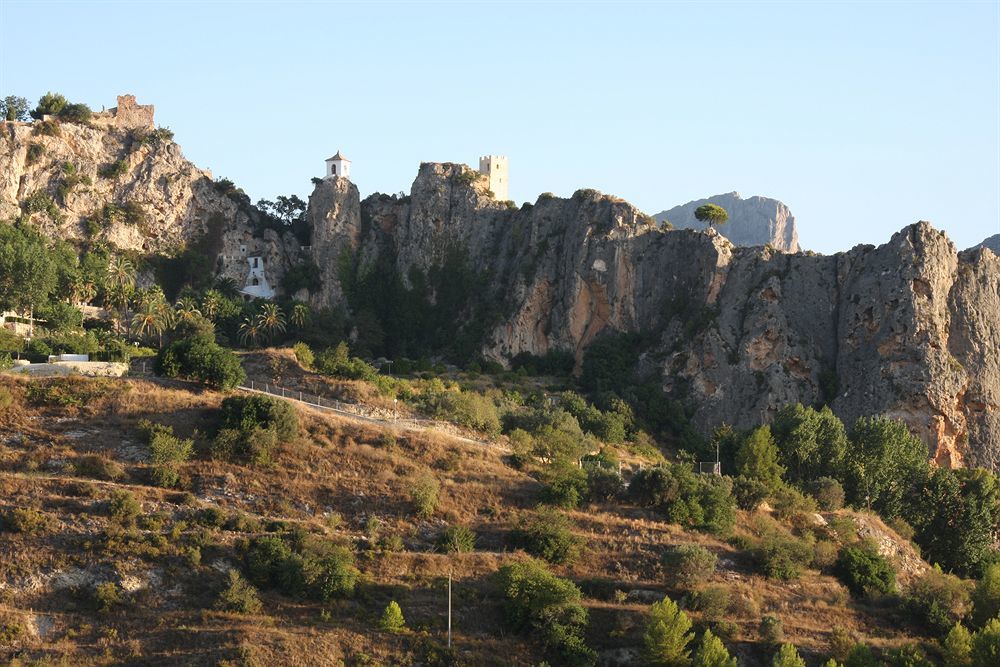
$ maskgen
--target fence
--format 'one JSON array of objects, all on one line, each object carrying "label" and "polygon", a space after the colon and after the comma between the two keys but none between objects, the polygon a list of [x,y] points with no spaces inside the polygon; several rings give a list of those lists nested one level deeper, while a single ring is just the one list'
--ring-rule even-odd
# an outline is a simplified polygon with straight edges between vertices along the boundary
[{"label": "fence", "polygon": [[264,393],[278,397],[295,400],[317,407],[330,409],[357,414],[356,410],[347,409],[346,405],[354,408],[354,404],[349,404],[296,390],[290,390],[267,383],[263,384],[250,380],[249,385],[240,388],[256,392]]}]

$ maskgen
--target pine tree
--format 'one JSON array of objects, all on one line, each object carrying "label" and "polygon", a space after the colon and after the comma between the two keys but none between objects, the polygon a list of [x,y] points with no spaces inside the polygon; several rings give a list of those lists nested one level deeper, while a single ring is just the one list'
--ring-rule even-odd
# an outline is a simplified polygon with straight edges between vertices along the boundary
[{"label": "pine tree", "polygon": [[805,667],[805,663],[799,654],[794,645],[790,644],[783,644],[775,655],[772,662],[772,667]]},{"label": "pine tree", "polygon": [[710,630],[706,629],[694,653],[692,660],[692,667],[737,667],[737,660],[732,657],[720,639],[713,635]]},{"label": "pine tree", "polygon": [[972,638],[970,632],[960,623],[956,623],[941,642],[943,663],[945,667],[968,667],[971,663]]},{"label": "pine tree", "polygon": [[737,453],[735,463],[738,474],[761,482],[771,491],[776,490],[781,483],[781,478],[785,470],[779,463],[779,453],[769,427],[765,425],[754,430],[746,439]]},{"label": "pine tree", "polygon": [[971,649],[971,661],[973,667],[994,667],[1000,664],[1000,617],[991,620],[981,629],[973,635]]},{"label": "pine tree", "polygon": [[396,601],[391,601],[385,609],[379,622],[380,629],[389,632],[398,633],[405,629],[405,621],[400,607]]},{"label": "pine tree", "polygon": [[694,637],[690,632],[692,624],[689,618],[668,596],[661,601],[652,605],[643,638],[645,647],[646,656],[650,664],[667,667],[678,667],[687,666],[690,662],[688,645]]}]

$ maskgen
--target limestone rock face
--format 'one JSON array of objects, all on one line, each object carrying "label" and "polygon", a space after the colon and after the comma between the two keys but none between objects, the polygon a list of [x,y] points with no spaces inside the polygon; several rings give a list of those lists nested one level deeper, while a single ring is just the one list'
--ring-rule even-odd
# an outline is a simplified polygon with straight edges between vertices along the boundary
[{"label": "limestone rock face", "polygon": [[201,170],[184,158],[179,145],[165,134],[156,134],[151,126],[151,107],[128,106],[125,113],[105,112],[97,115],[89,125],[51,121],[54,134],[40,133],[41,123],[0,122],[0,220],[16,220],[30,201],[42,202],[27,219],[50,237],[71,240],[102,240],[124,250],[150,254],[175,252],[197,237],[210,236],[209,247],[218,252],[217,270],[243,287],[248,271],[247,256],[265,257],[269,282],[277,284],[286,267],[297,260],[298,246],[277,233],[258,233],[258,213],[243,193],[218,186],[207,171]]},{"label": "limestone rock face", "polygon": [[690,202],[664,211],[654,216],[658,221],[668,221],[676,229],[689,229],[704,230],[707,225],[695,218],[694,212],[699,206],[710,203],[722,206],[729,214],[729,220],[718,228],[719,232],[738,246],[754,246],[769,245],[775,249],[787,252],[796,252],[800,250],[794,216],[785,204],[777,200],[758,196],[743,199],[738,193],[732,192]]},{"label": "limestone rock face", "polygon": [[996,234],[989,237],[972,249],[984,247],[992,250],[995,254],[1000,255],[1000,234]]},{"label": "limestone rock face", "polygon": [[356,186],[345,178],[332,177],[318,183],[309,199],[307,213],[312,230],[312,236],[310,254],[320,268],[322,287],[320,292],[311,295],[310,304],[318,308],[343,303],[344,295],[340,280],[341,263],[346,259],[352,259],[357,254],[361,239],[361,221],[359,192]]},{"label": "limestone rock face", "polygon": [[[776,247],[740,247],[714,230],[665,230],[625,201],[585,189],[566,199],[546,195],[515,211],[491,199],[479,179],[461,165],[424,164],[407,198],[374,195],[359,203],[352,186],[322,183],[310,199],[310,219],[329,225],[330,233],[314,230],[315,238],[328,238],[316,259],[325,272],[331,257],[350,256],[361,266],[374,266],[376,257],[391,258],[405,283],[412,272],[428,272],[456,247],[485,278],[474,297],[498,304],[500,314],[482,342],[482,354],[503,362],[521,352],[571,351],[579,364],[588,345],[598,336],[619,332],[641,332],[645,341],[637,371],[657,377],[668,394],[689,403],[695,425],[705,433],[723,422],[742,428],[758,424],[789,403],[827,403],[849,424],[862,415],[884,414],[904,420],[928,445],[930,455],[942,465],[1000,464],[1000,258],[985,248],[958,253],[945,235],[923,222],[907,227],[881,247],[863,246],[832,256],[785,252]],[[343,293],[329,284],[328,297],[344,307]]]}]

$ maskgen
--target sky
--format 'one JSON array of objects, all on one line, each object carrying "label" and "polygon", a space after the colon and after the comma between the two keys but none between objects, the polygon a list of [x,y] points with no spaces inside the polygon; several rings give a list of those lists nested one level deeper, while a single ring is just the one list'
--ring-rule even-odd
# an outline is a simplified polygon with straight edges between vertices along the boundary
[{"label": "sky", "polygon": [[0,0],[0,95],[20,95],[33,101],[49,90],[99,109],[126,92],[156,106],[156,123],[172,129],[187,158],[242,187],[254,200],[294,193],[306,199],[327,158],[339,149],[352,160],[352,178],[364,196],[373,192],[408,192],[421,161],[461,162],[476,166],[480,155],[501,154],[509,157],[511,199],[532,202],[544,191],[564,196],[585,187],[625,198],[649,214],[713,194],[735,191],[781,199],[795,215],[802,247],[826,253],[886,242],[893,233],[916,220],[928,220],[964,249],[1000,231],[1000,0],[981,2],[281,2],[189,2]]}]

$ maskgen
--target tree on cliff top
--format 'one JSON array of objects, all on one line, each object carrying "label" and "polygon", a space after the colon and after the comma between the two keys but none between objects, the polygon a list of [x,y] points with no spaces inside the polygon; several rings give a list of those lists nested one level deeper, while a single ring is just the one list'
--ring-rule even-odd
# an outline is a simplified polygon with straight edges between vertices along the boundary
[{"label": "tree on cliff top", "polygon": [[695,214],[696,219],[707,224],[711,227],[725,223],[728,219],[728,214],[726,210],[720,206],[713,204],[704,204],[696,209]]},{"label": "tree on cliff top", "polygon": [[2,120],[11,121],[26,121],[30,118],[29,113],[30,106],[28,100],[22,97],[14,96],[11,95],[4,98],[0,103],[0,116],[2,116]]}]

